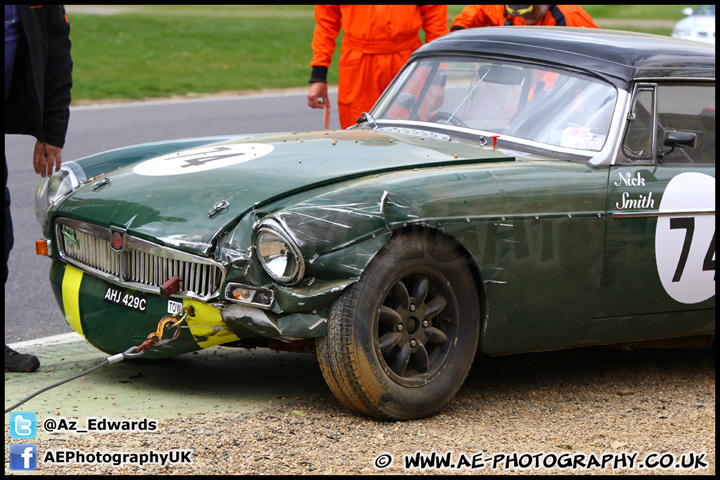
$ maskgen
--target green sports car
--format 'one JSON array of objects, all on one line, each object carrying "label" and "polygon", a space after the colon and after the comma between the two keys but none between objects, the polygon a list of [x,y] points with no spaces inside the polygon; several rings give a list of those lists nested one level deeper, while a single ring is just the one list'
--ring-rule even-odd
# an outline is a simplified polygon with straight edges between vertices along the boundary
[{"label": "green sports car", "polygon": [[38,247],[52,259],[50,278],[57,301],[71,327],[104,352],[151,358],[169,357],[217,345],[315,352],[330,389],[349,408],[383,419],[412,419],[432,414],[446,404],[462,386],[477,351],[495,355],[593,345],[669,341],[689,345],[715,340],[715,52],[712,46],[672,38],[591,29],[498,27],[453,32],[418,49],[372,109],[347,130],[194,138],[131,146],[64,163],[59,173],[42,181],[37,191],[36,214],[45,234]]}]

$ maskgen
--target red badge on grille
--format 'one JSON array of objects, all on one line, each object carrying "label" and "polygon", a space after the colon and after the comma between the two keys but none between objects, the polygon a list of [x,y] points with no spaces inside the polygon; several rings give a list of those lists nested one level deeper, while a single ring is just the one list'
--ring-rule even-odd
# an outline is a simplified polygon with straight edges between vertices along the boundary
[{"label": "red badge on grille", "polygon": [[112,244],[114,249],[119,250],[122,248],[123,238],[122,240],[122,235],[119,233],[113,233],[112,238]]}]

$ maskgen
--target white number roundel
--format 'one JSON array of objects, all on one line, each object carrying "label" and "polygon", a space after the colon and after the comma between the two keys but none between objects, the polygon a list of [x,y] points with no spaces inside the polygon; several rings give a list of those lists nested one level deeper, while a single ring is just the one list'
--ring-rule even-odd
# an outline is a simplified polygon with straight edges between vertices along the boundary
[{"label": "white number roundel", "polygon": [[[684,304],[695,304],[715,296],[715,179],[709,175],[691,172],[676,175],[668,184],[658,210],[665,213],[678,212],[677,215],[658,217],[655,241],[656,261],[660,279],[665,290],[673,299]],[[693,212],[707,212],[712,214],[693,214]]]},{"label": "white number roundel", "polygon": [[133,168],[134,173],[146,176],[168,176],[195,173],[225,167],[249,161],[268,154],[274,150],[273,146],[268,144],[244,143],[201,147],[190,149],[150,159],[140,163]]}]

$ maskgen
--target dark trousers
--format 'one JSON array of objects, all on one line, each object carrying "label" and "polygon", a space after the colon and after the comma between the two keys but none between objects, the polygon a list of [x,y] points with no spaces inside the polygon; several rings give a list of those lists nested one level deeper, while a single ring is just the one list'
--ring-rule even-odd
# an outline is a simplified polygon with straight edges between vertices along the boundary
[{"label": "dark trousers", "polygon": [[10,252],[13,247],[14,241],[13,229],[10,208],[10,192],[7,185],[8,177],[7,159],[5,158],[5,216],[5,256],[6,260],[5,267],[5,282],[7,282],[8,274],[8,261]]}]

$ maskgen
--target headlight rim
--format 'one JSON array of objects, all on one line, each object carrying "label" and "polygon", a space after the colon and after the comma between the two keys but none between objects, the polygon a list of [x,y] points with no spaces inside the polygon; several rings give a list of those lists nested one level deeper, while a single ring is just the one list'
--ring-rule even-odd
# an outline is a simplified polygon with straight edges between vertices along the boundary
[{"label": "headlight rim", "polygon": [[[260,222],[255,229],[255,238],[253,243],[258,257],[258,260],[263,269],[272,280],[284,286],[294,286],[300,283],[304,279],[305,273],[305,259],[296,243],[279,222],[273,219],[268,219]],[[266,263],[260,253],[260,246],[259,242],[263,233],[268,233],[276,236],[288,247],[288,251],[293,255],[297,268],[295,272],[289,277],[278,276]]]},{"label": "headlight rim", "polygon": [[[87,177],[82,167],[76,161],[68,161],[63,163],[59,170],[52,175],[41,180],[36,191],[34,208],[36,218],[44,232],[47,228],[48,218],[48,211],[66,197],[87,182]],[[63,192],[59,193],[64,180],[62,179],[53,192],[49,190],[52,181],[57,179],[60,175],[69,179],[70,187]]]}]

